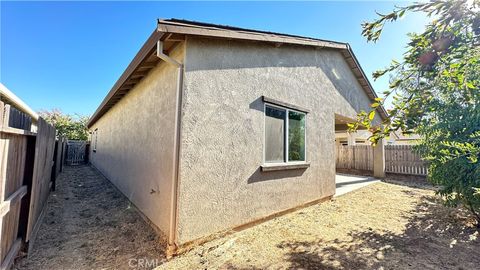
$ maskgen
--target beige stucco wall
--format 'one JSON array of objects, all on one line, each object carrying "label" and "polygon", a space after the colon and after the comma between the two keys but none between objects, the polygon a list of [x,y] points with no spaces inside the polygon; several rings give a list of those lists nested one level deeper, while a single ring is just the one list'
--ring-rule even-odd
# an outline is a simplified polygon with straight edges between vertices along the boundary
[{"label": "beige stucco wall", "polygon": [[[99,120],[92,126],[91,131],[98,128],[97,133],[98,138],[96,152],[90,152],[90,159],[93,165],[97,168],[123,193],[164,233],[168,235],[170,208],[172,172],[173,163],[172,156],[173,152],[174,132],[175,96],[177,77],[176,67],[160,62],[155,68],[122,99]],[[184,45],[176,47],[171,56],[183,63]]]},{"label": "beige stucco wall", "polygon": [[[334,117],[335,113],[353,118],[360,109],[368,110],[370,102],[339,52],[326,49],[284,45],[278,47],[263,43],[188,38],[186,48],[186,66],[182,126],[178,218],[178,239],[180,244],[223,230],[250,222],[265,216],[334,194],[335,186]],[[264,119],[262,95],[310,109],[307,119],[307,161],[311,163],[309,169],[274,172],[260,172],[263,156]]]},{"label": "beige stucco wall", "polygon": [[363,141],[361,144],[365,144],[369,145],[372,143],[368,140],[371,135],[372,135],[370,131],[366,130],[360,130],[351,133],[347,132],[335,132],[335,141],[336,145],[340,145],[341,140],[342,141],[348,141],[346,142],[350,144],[348,145],[356,145],[358,140]]}]

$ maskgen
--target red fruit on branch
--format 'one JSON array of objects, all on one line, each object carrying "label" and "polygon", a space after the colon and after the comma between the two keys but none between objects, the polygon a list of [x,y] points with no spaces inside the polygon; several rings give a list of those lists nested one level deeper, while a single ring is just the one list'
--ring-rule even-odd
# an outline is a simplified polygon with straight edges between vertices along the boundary
[{"label": "red fruit on branch", "polygon": [[419,59],[420,64],[424,66],[429,66],[433,65],[438,58],[438,54],[436,52],[432,51],[428,51],[420,55],[418,61]]},{"label": "red fruit on branch", "polygon": [[453,41],[450,37],[444,37],[435,41],[432,45],[433,49],[437,52],[441,52],[444,51],[449,48]]}]

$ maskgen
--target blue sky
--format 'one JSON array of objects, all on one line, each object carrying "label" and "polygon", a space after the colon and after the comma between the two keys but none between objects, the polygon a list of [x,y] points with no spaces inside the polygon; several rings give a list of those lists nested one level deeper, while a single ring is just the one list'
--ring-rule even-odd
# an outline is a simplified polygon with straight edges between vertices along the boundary
[{"label": "blue sky", "polygon": [[328,39],[350,43],[362,66],[377,92],[382,92],[387,85],[387,80],[372,82],[370,73],[389,64],[391,59],[400,59],[407,41],[406,32],[421,32],[426,19],[418,15],[408,16],[402,22],[386,26],[386,33],[378,44],[368,43],[361,35],[361,22],[375,18],[375,12],[389,12],[395,4],[405,6],[406,2],[232,2],[6,2],[2,1],[0,5],[1,9],[0,30],[0,81],[35,110],[58,108],[67,113],[92,114],[153,30],[156,23],[156,18],[179,18],[193,20]]}]

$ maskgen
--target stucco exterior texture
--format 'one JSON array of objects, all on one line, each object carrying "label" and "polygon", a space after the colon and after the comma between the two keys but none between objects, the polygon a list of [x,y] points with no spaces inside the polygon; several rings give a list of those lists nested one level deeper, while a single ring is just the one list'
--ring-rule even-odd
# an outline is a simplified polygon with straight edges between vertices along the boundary
[{"label": "stucco exterior texture", "polygon": [[[92,132],[96,129],[97,139],[96,152],[90,152],[90,162],[116,186],[153,224],[166,235],[169,231],[173,166],[174,121],[176,100],[177,68],[163,62],[158,65],[122,99],[91,127]],[[183,62],[184,54],[184,46],[178,46],[171,55],[175,59]]]},{"label": "stucco exterior texture", "polygon": [[[184,88],[182,115],[178,210],[178,243],[181,244],[210,235],[216,232],[242,225],[272,214],[335,194],[335,127],[335,113],[354,119],[360,110],[368,110],[371,102],[348,66],[340,52],[329,49],[290,45],[275,46],[267,43],[197,38],[188,37],[186,42]],[[263,162],[264,112],[263,96],[303,107],[309,110],[306,121],[306,158],[310,165],[308,169],[262,172],[260,168]]]},{"label": "stucco exterior texture", "polygon": [[[181,107],[180,147],[177,210],[177,241],[179,245],[239,226],[300,205],[334,195],[335,191],[335,113],[353,119],[360,110],[368,110],[370,102],[340,52],[331,49],[289,45],[276,46],[268,43],[189,37],[169,55],[184,65],[183,100]],[[140,83],[94,124],[91,130],[99,129],[96,153],[91,153],[91,162],[133,202],[148,219],[165,234],[169,233],[173,169],[175,98],[177,75],[175,66],[161,62]],[[310,166],[302,169],[262,172],[264,145],[264,106],[262,95],[310,110],[306,117],[306,159]]]}]

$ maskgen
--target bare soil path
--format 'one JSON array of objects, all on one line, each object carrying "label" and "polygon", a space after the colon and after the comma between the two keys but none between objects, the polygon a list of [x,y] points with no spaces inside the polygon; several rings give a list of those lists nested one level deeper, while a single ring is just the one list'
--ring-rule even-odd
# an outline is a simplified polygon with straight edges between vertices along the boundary
[{"label": "bare soil path", "polygon": [[107,180],[93,168],[88,166],[78,166],[76,167],[66,167],[57,180],[57,190],[50,195],[44,218],[36,239],[32,255],[28,257],[17,259],[13,269],[47,269],[51,270],[60,269],[130,269],[138,263],[134,260],[145,258],[154,259],[160,262],[164,260],[163,248],[160,240],[153,230],[139,215],[128,200]]}]

